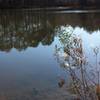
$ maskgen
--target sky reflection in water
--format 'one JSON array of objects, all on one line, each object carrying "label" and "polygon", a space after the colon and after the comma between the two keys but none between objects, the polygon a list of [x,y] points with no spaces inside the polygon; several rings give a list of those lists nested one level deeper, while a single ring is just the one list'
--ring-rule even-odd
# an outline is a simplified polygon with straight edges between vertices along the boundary
[{"label": "sky reflection in water", "polygon": [[[33,19],[30,16],[30,19],[26,18],[26,24],[29,19],[29,23],[26,25],[32,25],[30,20],[34,21],[37,17],[36,24],[39,20],[41,22],[40,26],[36,26],[35,29],[37,30],[33,30],[34,35],[31,33],[32,29],[30,26],[30,32],[26,26],[28,32],[24,33],[25,30],[23,30],[23,33],[19,33],[22,32],[19,28],[21,26],[18,26],[18,28],[16,32],[12,31],[12,32],[6,33],[6,31],[8,32],[9,28],[9,24],[5,29],[5,33],[3,33],[1,29],[0,34],[0,41],[2,41],[0,44],[0,50],[1,48],[0,55],[0,98],[2,98],[2,95],[7,95],[6,100],[13,100],[19,96],[19,100],[23,100],[20,98],[24,95],[29,95],[30,97],[30,93],[33,93],[33,89],[37,94],[36,89],[39,91],[44,91],[40,93],[42,95],[35,100],[44,100],[44,95],[47,95],[47,96],[46,100],[50,98],[55,98],[56,96],[54,95],[58,95],[58,99],[60,94],[61,97],[61,91],[58,86],[58,82],[60,78],[66,78],[67,82],[71,79],[67,79],[69,73],[65,73],[67,72],[62,68],[60,66],[57,62],[54,55],[55,51],[55,46],[56,44],[60,46],[60,44],[59,40],[57,36],[58,30],[56,29],[63,27],[67,29],[66,25],[71,25],[73,29],[73,33],[80,36],[82,40],[83,48],[89,61],[95,64],[94,58],[93,57],[92,48],[96,47],[100,47],[100,32],[98,28],[93,30],[89,31],[83,27],[80,26],[82,25],[81,23],[83,18],[89,19],[88,18],[84,13],[84,15],[78,14],[63,14],[65,15],[61,14],[58,15],[54,14],[49,17],[49,14],[46,15],[46,19],[42,14],[38,19],[37,16],[39,16],[35,14]],[[67,24],[67,19],[70,19],[73,15],[75,19],[72,19],[72,23],[70,20]],[[51,91],[51,97],[44,93],[48,92],[46,91]],[[36,98],[36,94],[29,99],[30,100]],[[96,16],[97,20],[92,22],[95,23],[98,19],[98,17],[94,14],[91,16]],[[75,20],[81,25],[75,25]],[[62,17],[62,22],[58,19]],[[86,27],[90,28],[88,24],[84,23],[87,25]],[[68,93],[65,93],[67,98]],[[79,16],[80,20],[77,20]],[[53,93],[56,91],[57,94]],[[12,24],[14,24],[12,20]],[[24,99],[25,100],[25,97],[23,97]],[[5,21],[5,22],[9,23],[6,21]],[[40,28],[39,29],[39,30],[36,29]],[[6,17],[5,18],[7,21]],[[63,22],[64,26],[62,23]],[[8,26],[8,30],[7,29]]]}]

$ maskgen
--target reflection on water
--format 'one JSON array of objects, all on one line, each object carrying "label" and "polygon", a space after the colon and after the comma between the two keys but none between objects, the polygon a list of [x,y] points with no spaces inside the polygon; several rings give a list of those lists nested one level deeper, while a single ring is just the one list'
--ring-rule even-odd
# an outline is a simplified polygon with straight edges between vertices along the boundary
[{"label": "reflection on water", "polygon": [[44,45],[49,45],[53,42],[55,30],[57,26],[58,27],[62,25],[67,25],[65,24],[71,25],[74,27],[78,26],[81,27],[85,27],[83,28],[90,32],[93,31],[98,30],[100,25],[100,18],[99,20],[100,15],[99,13],[95,13],[83,14],[82,13],[76,14],[71,13],[67,14],[54,13],[42,12],[38,13],[34,11],[35,12],[29,11],[15,11],[11,10],[13,11],[5,11],[0,12],[0,49],[3,50],[8,51],[13,47],[19,49],[17,50],[22,50],[28,47],[29,46],[34,47],[39,46],[37,45],[41,42]]},{"label": "reflection on water", "polygon": [[[99,47],[100,42],[98,41],[100,37],[100,33],[99,29],[100,25],[100,16],[99,12],[97,13],[69,13],[55,13],[42,11],[40,12],[30,11],[32,10],[26,11],[10,10],[8,11],[1,11],[0,14],[0,100],[67,100],[71,100],[78,97],[83,100],[91,100],[98,97],[96,92],[100,93],[99,86],[99,57],[100,59],[99,52]],[[56,49],[55,55],[57,59],[56,62],[54,55],[54,50]],[[91,98],[88,97],[92,94]],[[95,90],[98,89],[98,91]]]},{"label": "reflection on water", "polygon": [[[100,54],[100,42],[96,43],[97,41],[97,37],[100,38],[100,31],[99,31],[95,33],[90,34],[92,35],[87,34],[84,30],[76,27],[77,28],[74,28],[70,26],[64,26],[66,27],[61,26],[58,30],[58,38],[60,42],[60,45],[56,45],[55,48],[56,52],[55,53],[56,58],[57,56],[57,60],[61,67],[65,69],[69,75],[69,79],[70,79],[68,87],[67,85],[67,90],[73,94],[75,94],[79,100],[96,100],[100,99],[100,81],[99,83],[100,77],[100,60],[99,62]],[[59,83],[61,88],[65,84],[65,80],[63,78],[63,80],[61,79]],[[82,32],[82,34],[80,33],[78,32]],[[89,39],[90,37],[91,41]],[[79,31],[76,31],[77,30]],[[90,54],[87,54],[88,53]]]}]

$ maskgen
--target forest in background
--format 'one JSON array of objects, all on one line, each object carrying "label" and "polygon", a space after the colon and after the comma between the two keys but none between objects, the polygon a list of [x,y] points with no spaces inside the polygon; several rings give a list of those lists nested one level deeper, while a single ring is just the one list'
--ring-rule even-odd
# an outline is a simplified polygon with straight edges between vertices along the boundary
[{"label": "forest in background", "polygon": [[89,8],[99,8],[100,2],[100,0],[0,0],[0,8],[24,8],[31,7],[36,8],[36,7],[40,8],[51,7],[63,7],[78,8],[86,8],[84,7]]}]

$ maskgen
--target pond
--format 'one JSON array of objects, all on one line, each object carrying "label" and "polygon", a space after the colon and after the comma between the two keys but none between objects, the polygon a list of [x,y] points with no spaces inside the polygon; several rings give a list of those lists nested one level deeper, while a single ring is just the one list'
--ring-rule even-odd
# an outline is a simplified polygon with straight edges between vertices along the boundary
[{"label": "pond", "polygon": [[[2,10],[0,13],[0,100],[76,100],[93,100],[98,98],[97,91],[100,95],[99,77],[100,55],[99,51],[100,47],[100,15],[99,11],[97,12],[83,12],[77,11],[69,12],[71,11],[65,12],[44,11],[26,10]],[[94,98],[89,98],[93,94],[97,94],[92,96]],[[85,94],[88,92],[88,95]]]}]

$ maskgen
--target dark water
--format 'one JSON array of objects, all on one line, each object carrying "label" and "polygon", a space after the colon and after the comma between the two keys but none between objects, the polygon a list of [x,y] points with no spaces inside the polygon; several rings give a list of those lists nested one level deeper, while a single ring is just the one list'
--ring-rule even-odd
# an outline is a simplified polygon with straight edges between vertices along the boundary
[{"label": "dark water", "polygon": [[[55,56],[55,45],[59,46],[61,45],[59,40],[58,31],[63,29],[68,31],[68,27],[72,27],[73,33],[80,35],[81,34],[83,45],[84,51],[90,62],[92,61],[92,65],[94,64],[95,66],[95,60],[94,62],[93,54],[90,48],[93,47],[100,47],[100,30],[99,32],[100,26],[100,14],[99,12],[83,13],[69,13],[71,12],[66,13],[41,11],[39,12],[29,10],[27,11],[21,10],[23,11],[15,10],[11,10],[7,11],[1,11],[0,14],[0,100],[72,100],[73,95],[76,97],[76,95],[72,94],[67,92],[66,87],[70,80],[69,76],[69,72],[66,73],[66,70],[60,66]],[[63,80],[63,78],[67,81],[65,87],[61,88],[58,86],[59,80]]]}]

